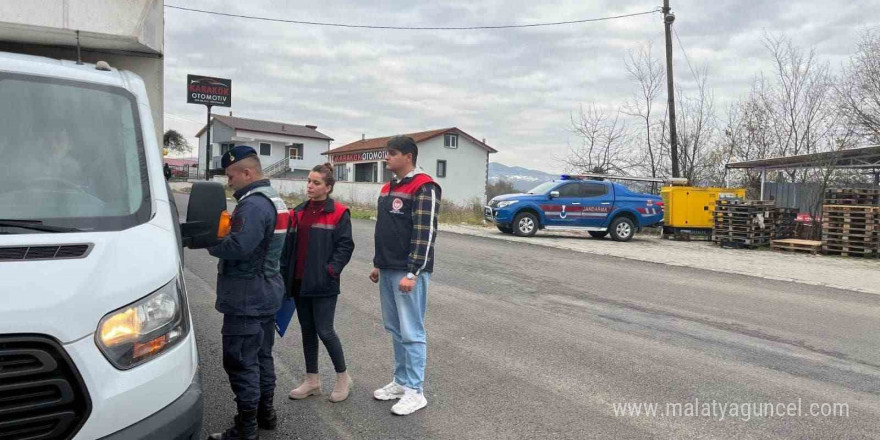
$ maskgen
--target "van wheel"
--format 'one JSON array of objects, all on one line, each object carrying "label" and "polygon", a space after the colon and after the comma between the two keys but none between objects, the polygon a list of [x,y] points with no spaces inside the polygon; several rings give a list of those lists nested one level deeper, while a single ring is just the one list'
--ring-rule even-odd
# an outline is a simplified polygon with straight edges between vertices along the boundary
[{"label": "van wheel", "polygon": [[498,225],[497,224],[497,229],[503,233],[507,234],[511,234],[513,233],[513,229],[510,227],[506,227]]},{"label": "van wheel", "polygon": [[608,231],[588,231],[590,235],[594,238],[603,238],[608,235]]},{"label": "van wheel", "polygon": [[513,233],[518,236],[529,237],[534,236],[536,233],[538,228],[538,224],[536,216],[529,212],[521,212],[514,217],[513,228]]},{"label": "van wheel", "polygon": [[627,217],[622,216],[614,219],[609,228],[612,240],[616,241],[625,242],[630,241],[633,237],[635,231],[635,227],[633,221]]}]

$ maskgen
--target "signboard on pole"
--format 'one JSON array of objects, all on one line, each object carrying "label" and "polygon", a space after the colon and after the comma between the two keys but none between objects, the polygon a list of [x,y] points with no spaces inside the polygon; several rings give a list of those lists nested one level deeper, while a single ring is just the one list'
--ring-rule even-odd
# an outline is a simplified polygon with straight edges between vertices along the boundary
[{"label": "signboard on pole", "polygon": [[231,79],[226,79],[194,75],[187,75],[187,103],[201,104],[209,106],[231,107]]}]

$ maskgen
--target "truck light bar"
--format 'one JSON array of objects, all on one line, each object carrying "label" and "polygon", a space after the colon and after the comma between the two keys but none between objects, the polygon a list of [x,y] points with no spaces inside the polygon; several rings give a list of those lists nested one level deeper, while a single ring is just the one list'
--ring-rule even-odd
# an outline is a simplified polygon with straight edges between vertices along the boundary
[{"label": "truck light bar", "polygon": [[633,181],[638,181],[662,183],[679,184],[686,183],[686,179],[642,177],[620,176],[600,174],[588,173],[589,174],[569,175],[567,174],[561,175],[561,180],[577,180],[600,179],[612,180]]}]

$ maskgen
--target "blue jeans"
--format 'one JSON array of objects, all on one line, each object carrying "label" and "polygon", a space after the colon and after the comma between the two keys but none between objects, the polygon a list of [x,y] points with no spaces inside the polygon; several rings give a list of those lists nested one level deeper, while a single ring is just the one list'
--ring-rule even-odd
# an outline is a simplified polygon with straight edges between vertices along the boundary
[{"label": "blue jeans", "polygon": [[425,317],[427,301],[427,291],[431,273],[423,272],[417,277],[415,286],[411,292],[405,293],[399,290],[399,281],[407,275],[407,271],[388,270],[382,269],[379,277],[380,297],[384,327],[391,334],[395,361],[394,378],[396,383],[421,392],[424,380],[426,361],[426,346]]}]

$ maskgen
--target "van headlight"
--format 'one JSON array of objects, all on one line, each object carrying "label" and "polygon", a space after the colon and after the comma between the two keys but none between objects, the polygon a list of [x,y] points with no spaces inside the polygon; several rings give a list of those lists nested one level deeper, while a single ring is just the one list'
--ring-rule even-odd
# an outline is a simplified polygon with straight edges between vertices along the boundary
[{"label": "van headlight", "polygon": [[96,343],[104,355],[116,368],[124,370],[132,368],[154,358],[183,340],[189,330],[189,319],[182,273],[178,277],[156,291],[134,303],[110,313],[100,320],[96,334]]},{"label": "van headlight", "polygon": [[518,200],[508,200],[506,201],[501,201],[497,203],[498,208],[504,208],[508,206],[510,206],[518,202]]}]

